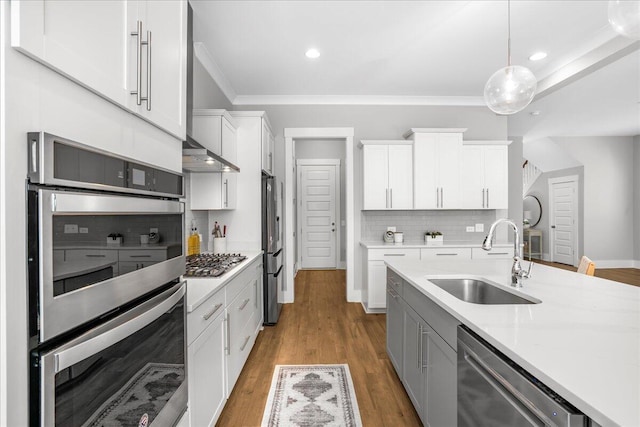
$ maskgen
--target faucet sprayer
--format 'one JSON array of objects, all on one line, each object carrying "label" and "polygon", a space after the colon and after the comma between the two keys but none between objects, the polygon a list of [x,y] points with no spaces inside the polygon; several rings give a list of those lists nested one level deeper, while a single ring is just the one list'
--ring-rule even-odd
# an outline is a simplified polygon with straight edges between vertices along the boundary
[{"label": "faucet sprayer", "polygon": [[512,228],[514,232],[514,262],[511,271],[511,286],[516,287],[522,287],[522,280],[531,277],[531,272],[533,264],[531,261],[528,269],[526,272],[521,266],[522,254],[522,249],[520,245],[520,236],[518,228],[514,221],[502,218],[495,221],[491,226],[489,231],[482,244],[482,249],[488,251],[492,249],[492,243],[497,225],[504,222]]}]

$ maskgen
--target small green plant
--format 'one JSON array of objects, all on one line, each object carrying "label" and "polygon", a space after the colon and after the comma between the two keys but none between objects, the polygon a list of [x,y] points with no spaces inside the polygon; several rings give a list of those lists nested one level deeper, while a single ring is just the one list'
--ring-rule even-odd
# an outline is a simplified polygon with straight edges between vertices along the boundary
[{"label": "small green plant", "polygon": [[425,236],[430,236],[431,238],[435,238],[442,235],[442,233],[438,231],[427,231],[426,233],[425,231]]}]

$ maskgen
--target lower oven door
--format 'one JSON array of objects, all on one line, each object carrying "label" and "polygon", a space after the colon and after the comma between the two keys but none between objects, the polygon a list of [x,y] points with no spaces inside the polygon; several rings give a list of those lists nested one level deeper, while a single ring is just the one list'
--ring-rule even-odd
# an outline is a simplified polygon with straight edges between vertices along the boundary
[{"label": "lower oven door", "polygon": [[187,408],[187,380],[185,374],[185,304],[186,284],[182,282],[116,318],[47,353],[38,355],[40,384],[39,397],[39,411],[32,407],[32,425],[51,426],[152,425],[157,426],[173,426]]}]

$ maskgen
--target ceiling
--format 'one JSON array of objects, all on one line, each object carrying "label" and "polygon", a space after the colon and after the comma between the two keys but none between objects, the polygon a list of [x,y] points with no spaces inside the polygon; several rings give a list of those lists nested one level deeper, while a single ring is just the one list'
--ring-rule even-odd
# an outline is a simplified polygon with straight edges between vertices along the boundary
[{"label": "ceiling", "polygon": [[[222,1],[190,0],[194,11],[194,41],[201,42],[210,56],[214,77],[225,93],[235,104],[324,103],[484,105],[482,98],[484,85],[491,74],[506,65],[507,25],[507,1]],[[607,21],[607,0],[534,1],[515,0],[511,2],[512,63],[529,67],[539,80],[551,75],[616,36]],[[638,104],[639,56],[633,54],[578,79],[531,105],[542,112],[534,123],[526,112],[514,125],[522,134],[547,132],[540,123],[547,123],[553,132],[586,132],[579,114],[574,114],[578,119],[564,130],[559,128],[568,120],[561,113],[586,108],[584,118],[599,117],[602,123],[609,121],[596,106],[606,105],[606,113],[619,119],[613,124],[587,130],[597,135],[615,131],[639,134]],[[547,51],[549,57],[539,62],[528,61],[528,56],[539,50]],[[303,53],[313,46],[321,52],[320,58],[311,61]],[[589,98],[595,86],[597,95],[612,98],[603,104],[600,98]],[[619,96],[627,96],[623,102],[612,99]],[[606,89],[613,82],[616,92]],[[616,107],[627,110],[614,112]],[[557,120],[547,120],[553,114]]]}]

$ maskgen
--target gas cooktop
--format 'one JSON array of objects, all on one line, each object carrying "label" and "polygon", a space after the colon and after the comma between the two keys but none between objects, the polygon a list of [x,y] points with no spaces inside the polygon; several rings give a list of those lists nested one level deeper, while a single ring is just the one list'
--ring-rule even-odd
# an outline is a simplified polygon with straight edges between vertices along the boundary
[{"label": "gas cooktop", "polygon": [[187,277],[219,277],[246,259],[246,256],[239,254],[199,254],[195,255],[186,256],[186,270],[184,276]]}]

